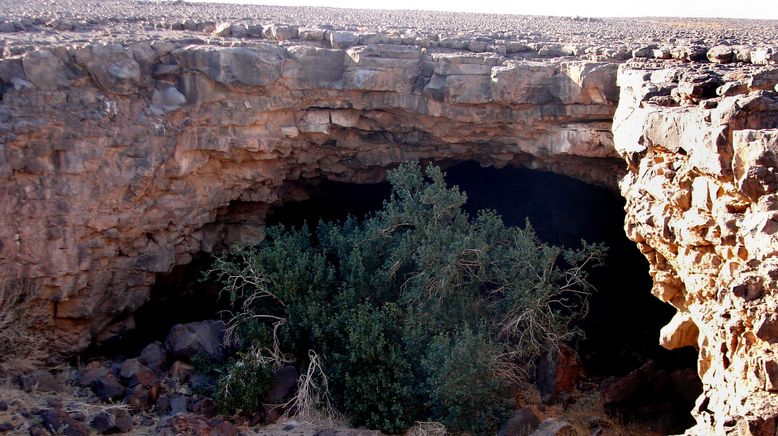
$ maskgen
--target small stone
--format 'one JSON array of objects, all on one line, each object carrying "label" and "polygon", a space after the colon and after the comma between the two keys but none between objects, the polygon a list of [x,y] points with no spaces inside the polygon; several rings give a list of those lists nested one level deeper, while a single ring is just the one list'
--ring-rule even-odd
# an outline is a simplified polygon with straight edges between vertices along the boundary
[{"label": "small stone", "polygon": [[158,371],[165,365],[167,358],[167,351],[161,342],[156,341],[147,345],[142,351],[140,355],[140,361],[146,365],[150,369],[154,371]]},{"label": "small stone", "polygon": [[577,436],[577,432],[573,426],[569,423],[560,419],[554,418],[546,418],[530,436]]},{"label": "small stone", "polygon": [[181,382],[187,382],[191,376],[194,372],[194,368],[192,365],[179,361],[175,361],[171,367],[169,373],[170,377],[175,379]]},{"label": "small stone", "polygon": [[191,408],[193,413],[209,417],[212,417],[216,415],[216,410],[214,402],[209,398],[203,398],[193,403]]},{"label": "small stone", "polygon": [[7,411],[8,409],[8,405],[4,400],[0,400],[0,411]]},{"label": "small stone", "polygon": [[60,409],[64,407],[63,402],[61,398],[55,397],[50,397],[46,399],[46,404],[49,408]]},{"label": "small stone", "polygon": [[124,400],[132,409],[132,410],[137,412],[150,410],[151,406],[151,396],[149,390],[142,385],[138,384],[128,390],[127,395]]},{"label": "small stone", "polygon": [[170,399],[170,408],[171,414],[175,415],[182,413],[186,413],[189,400],[186,396],[178,395]]}]

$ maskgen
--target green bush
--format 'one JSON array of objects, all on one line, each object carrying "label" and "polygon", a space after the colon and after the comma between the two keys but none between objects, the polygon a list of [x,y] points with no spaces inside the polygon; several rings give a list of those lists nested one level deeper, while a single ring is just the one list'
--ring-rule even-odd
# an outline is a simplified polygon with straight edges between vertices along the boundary
[{"label": "green bush", "polygon": [[393,191],[382,209],[362,219],[351,217],[342,222],[320,222],[315,233],[306,226],[296,229],[269,227],[266,240],[257,246],[238,248],[215,262],[214,269],[234,303],[238,314],[231,323],[245,348],[268,342],[266,335],[255,334],[244,325],[258,322],[276,326],[275,343],[304,366],[309,349],[321,356],[334,406],[351,418],[353,424],[398,433],[418,421],[438,420],[453,430],[479,434],[495,431],[507,408],[506,376],[516,375],[533,358],[578,334],[572,323],[586,308],[586,299],[592,289],[587,282],[586,267],[599,263],[605,247],[584,244],[581,250],[567,250],[540,242],[528,222],[526,228],[507,227],[495,212],[483,211],[471,219],[462,208],[467,198],[463,192],[447,186],[441,169],[430,165],[423,173],[416,163],[402,165],[387,175]]},{"label": "green bush", "polygon": [[221,375],[217,378],[215,398],[215,404],[220,414],[231,415],[237,413],[249,415],[263,410],[263,398],[272,386],[274,380],[272,366],[260,357],[252,353],[240,354],[237,358],[222,367]]}]

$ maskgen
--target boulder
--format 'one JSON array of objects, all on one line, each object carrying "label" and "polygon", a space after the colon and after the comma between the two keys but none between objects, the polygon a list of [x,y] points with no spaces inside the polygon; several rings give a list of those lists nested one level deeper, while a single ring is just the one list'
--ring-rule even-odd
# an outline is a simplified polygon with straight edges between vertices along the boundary
[{"label": "boulder", "polygon": [[48,89],[66,86],[69,82],[67,75],[65,64],[56,56],[47,50],[38,50],[30,53],[23,57],[22,63],[26,79],[36,87]]},{"label": "boulder", "polygon": [[216,414],[216,408],[214,402],[209,398],[204,398],[194,402],[191,406],[192,412],[196,414],[208,417],[214,417]]},{"label": "boulder", "polygon": [[358,35],[352,32],[344,31],[332,31],[327,33],[326,37],[332,48],[347,48],[358,43],[359,39]]},{"label": "boulder", "polygon": [[89,385],[94,394],[102,401],[109,401],[116,400],[124,396],[126,388],[112,373],[109,372],[104,375],[98,377]]},{"label": "boulder", "polygon": [[102,434],[121,433],[131,432],[133,428],[133,423],[132,416],[125,410],[121,408],[111,408],[97,414],[90,423],[91,428],[97,432]]},{"label": "boulder", "polygon": [[221,321],[215,320],[208,320],[184,324],[179,324],[173,327],[166,338],[165,343],[168,351],[174,359],[190,362],[194,356],[202,353],[215,360],[219,361],[223,358],[224,350],[223,340],[224,338],[225,324]]},{"label": "boulder", "polygon": [[285,41],[298,38],[298,26],[277,24],[273,24],[264,29],[264,36],[269,39],[280,41]]},{"label": "boulder", "polygon": [[652,362],[648,363],[624,376],[613,380],[600,389],[600,397],[604,410],[610,414],[616,414],[626,421],[653,422],[655,430],[670,433],[678,432],[690,424],[689,408],[702,390],[702,384],[694,370],[688,369],[669,371],[660,368]]},{"label": "boulder", "polygon": [[561,345],[556,352],[552,351],[543,356],[536,367],[536,384],[540,393],[542,401],[546,404],[550,404],[558,401],[562,393],[571,391],[579,380],[583,377],[584,371],[577,354],[573,349],[565,345]]},{"label": "boulder", "polygon": [[758,47],[751,51],[751,63],[758,65],[767,65],[776,63],[778,60],[778,49],[774,47]]},{"label": "boulder", "polygon": [[778,191],[778,175],[775,169],[778,164],[778,130],[755,131],[751,130],[743,130],[734,133],[732,143],[734,150],[734,155],[732,161],[732,166],[735,182],[742,193],[754,202],[764,195]]},{"label": "boulder", "polygon": [[187,382],[195,371],[193,366],[181,361],[177,361],[172,364],[169,372],[169,376],[174,379],[178,380],[180,382]]},{"label": "boulder", "polygon": [[120,378],[126,383],[129,388],[139,384],[147,388],[159,384],[159,376],[150,369],[141,363],[137,358],[125,360],[122,364],[119,371]]},{"label": "boulder", "polygon": [[187,103],[187,99],[175,86],[169,85],[162,85],[155,89],[152,98],[152,104],[156,107],[165,111],[172,111],[178,109]]},{"label": "boulder", "polygon": [[710,62],[718,63],[722,64],[736,62],[736,53],[734,48],[730,46],[720,45],[716,46],[712,47],[707,51],[707,57]]},{"label": "boulder", "polygon": [[288,82],[290,87],[294,89],[306,89],[319,87],[328,88],[338,88],[343,86],[342,80],[345,69],[345,51],[306,46],[291,46],[287,51],[291,59],[285,64],[283,76]]},{"label": "boulder", "polygon": [[177,395],[170,398],[169,400],[170,414],[175,415],[184,413],[188,412],[189,398],[183,395]]},{"label": "boulder", "polygon": [[491,93],[495,101],[510,104],[549,104],[555,99],[552,93],[555,76],[557,72],[555,68],[544,64],[533,64],[511,63],[504,66],[496,67],[491,71]]},{"label": "boulder", "polygon": [[63,389],[61,386],[50,372],[43,370],[39,370],[20,376],[19,381],[22,387],[26,391],[36,391],[55,392],[59,392]]},{"label": "boulder", "polygon": [[139,358],[140,362],[144,364],[153,371],[158,371],[166,364],[167,358],[167,351],[164,345],[160,341],[156,341],[149,344],[142,350]]},{"label": "boulder", "polygon": [[660,345],[666,349],[670,350],[690,346],[696,346],[699,333],[698,328],[688,313],[678,311],[668,324],[661,329],[660,334]]},{"label": "boulder", "polygon": [[82,387],[87,387],[89,386],[98,379],[107,375],[111,371],[107,368],[103,367],[92,367],[83,369],[78,373],[77,380],[77,384]]},{"label": "boulder", "polygon": [[69,415],[67,412],[61,409],[46,409],[39,414],[44,428],[53,434],[68,436],[89,436],[89,429],[83,424]]}]

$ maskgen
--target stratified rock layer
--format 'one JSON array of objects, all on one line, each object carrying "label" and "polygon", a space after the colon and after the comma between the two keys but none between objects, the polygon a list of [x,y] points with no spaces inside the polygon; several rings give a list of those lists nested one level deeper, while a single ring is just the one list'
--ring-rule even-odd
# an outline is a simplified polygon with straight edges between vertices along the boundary
[{"label": "stratified rock layer", "polygon": [[411,159],[476,160],[493,165],[519,164],[545,168],[615,187],[621,166],[612,144],[610,122],[616,101],[616,64],[573,60],[541,63],[512,61],[495,54],[429,53],[418,47],[379,44],[342,49],[323,48],[313,44],[281,46],[263,43],[234,47],[160,42],[130,45],[92,45],[36,51],[0,61],[0,68],[8,76],[2,102],[3,132],[0,202],[6,214],[0,233],[4,279],[32,288],[48,304],[57,350],[72,353],[133,326],[132,313],[145,302],[156,274],[188,261],[197,251],[212,251],[213,245],[260,239],[263,216],[228,214],[236,226],[218,222],[228,206],[247,201],[268,205],[299,194],[287,188],[291,181],[322,178],[359,182],[382,179],[386,167]]}]

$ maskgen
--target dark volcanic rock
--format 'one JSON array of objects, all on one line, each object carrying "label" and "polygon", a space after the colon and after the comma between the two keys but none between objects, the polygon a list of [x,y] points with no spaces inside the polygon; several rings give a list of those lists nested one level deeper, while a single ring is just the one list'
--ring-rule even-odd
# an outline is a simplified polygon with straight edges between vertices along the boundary
[{"label": "dark volcanic rock", "polygon": [[165,342],[168,350],[173,358],[189,362],[190,360],[199,353],[203,353],[216,360],[222,360],[224,349],[223,342],[225,326],[222,321],[214,320],[207,321],[196,322],[185,324],[179,324],[173,327],[167,337]]},{"label": "dark volcanic rock", "polygon": [[561,393],[569,391],[573,389],[578,380],[582,378],[584,372],[576,352],[571,348],[562,344],[557,352],[550,352],[539,361],[536,371],[536,384],[540,392],[542,401],[547,404],[553,403],[558,400]]},{"label": "dark volcanic rock", "polygon": [[44,427],[52,433],[68,436],[89,436],[89,430],[80,422],[72,417],[65,411],[61,409],[47,409],[40,414],[41,419]]},{"label": "dark volcanic rock", "polygon": [[20,376],[19,381],[23,389],[27,391],[34,391],[32,390],[51,392],[58,392],[62,390],[61,386],[50,372],[42,370]]}]

